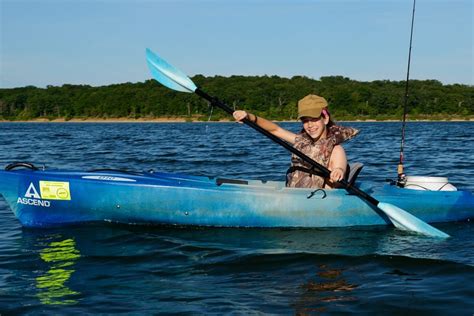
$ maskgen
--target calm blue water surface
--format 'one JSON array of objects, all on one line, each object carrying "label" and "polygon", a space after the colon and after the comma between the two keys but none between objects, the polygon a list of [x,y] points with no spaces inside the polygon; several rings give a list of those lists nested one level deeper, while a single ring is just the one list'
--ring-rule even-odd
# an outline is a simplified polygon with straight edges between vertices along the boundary
[{"label": "calm blue water surface", "polygon": [[[200,314],[326,314],[337,313],[379,314],[474,315],[474,225],[470,222],[435,225],[453,237],[443,241],[408,234],[389,227],[366,227],[339,229],[248,229],[156,227],[98,224],[49,229],[23,229],[4,202],[0,197],[0,314],[77,314],[92,313],[155,314],[159,313]],[[289,154],[248,127],[233,123],[0,123],[0,168],[14,161],[26,161],[52,168],[82,169],[115,168],[134,170],[155,170],[203,175],[274,180],[283,180],[289,161]],[[404,165],[409,175],[446,176],[459,188],[474,190],[474,123],[470,122],[447,123],[408,123]],[[361,129],[362,133],[345,146],[350,160],[363,162],[365,167],[358,179],[380,183],[396,176],[400,142],[400,123],[344,123]],[[283,123],[285,127],[297,131],[299,123]]]}]

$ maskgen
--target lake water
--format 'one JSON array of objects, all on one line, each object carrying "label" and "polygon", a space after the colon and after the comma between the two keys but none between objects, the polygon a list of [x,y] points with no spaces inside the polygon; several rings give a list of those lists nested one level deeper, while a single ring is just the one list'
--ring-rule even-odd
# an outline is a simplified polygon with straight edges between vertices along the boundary
[{"label": "lake water", "polygon": [[[400,232],[390,227],[365,227],[341,229],[255,229],[156,227],[98,224],[48,229],[23,229],[4,202],[0,197],[0,314],[159,314],[329,314],[356,313],[361,314],[474,315],[474,224],[470,222],[436,224],[453,237],[442,241]],[[288,153],[246,126],[229,123],[0,123],[0,168],[14,161],[28,161],[42,167],[75,169],[114,168],[134,170],[154,170],[247,179],[283,180],[289,161]],[[446,176],[459,188],[474,190],[474,122],[469,122],[408,123],[405,151],[405,167],[409,175]],[[382,183],[388,178],[395,179],[400,145],[400,123],[342,123],[361,129],[361,134],[345,145],[350,160],[365,163],[359,180]],[[284,123],[284,127],[297,131],[301,126],[296,123]]]}]

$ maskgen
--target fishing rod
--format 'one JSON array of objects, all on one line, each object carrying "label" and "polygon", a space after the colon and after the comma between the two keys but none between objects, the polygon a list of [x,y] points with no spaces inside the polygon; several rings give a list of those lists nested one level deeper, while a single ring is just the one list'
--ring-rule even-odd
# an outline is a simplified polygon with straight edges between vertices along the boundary
[{"label": "fishing rod", "polygon": [[413,34],[414,22],[415,12],[416,0],[414,0],[413,3],[412,17],[411,26],[410,38],[408,58],[407,73],[405,88],[403,118],[402,122],[401,137],[400,151],[399,162],[397,170],[398,174],[397,184],[402,187],[406,184],[406,175],[404,172],[403,159],[404,161],[404,149],[405,137],[406,121],[407,111],[409,84],[409,78],[411,59],[412,42]]}]

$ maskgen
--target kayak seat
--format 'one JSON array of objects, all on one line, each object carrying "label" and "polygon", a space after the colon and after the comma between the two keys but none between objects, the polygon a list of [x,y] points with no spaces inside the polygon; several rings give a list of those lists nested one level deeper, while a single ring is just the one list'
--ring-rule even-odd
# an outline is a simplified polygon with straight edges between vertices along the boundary
[{"label": "kayak seat", "polygon": [[355,182],[364,165],[362,163],[356,162],[354,163],[352,163],[348,164],[346,172],[346,181],[350,184],[348,185],[353,185]]}]

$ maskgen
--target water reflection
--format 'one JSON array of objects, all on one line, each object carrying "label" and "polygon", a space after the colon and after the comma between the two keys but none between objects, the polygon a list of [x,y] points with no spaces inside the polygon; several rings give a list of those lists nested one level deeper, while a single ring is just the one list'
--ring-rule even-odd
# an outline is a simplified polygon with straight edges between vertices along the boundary
[{"label": "water reflection", "polygon": [[340,306],[347,302],[353,302],[359,299],[351,292],[360,285],[349,283],[343,274],[344,270],[342,269],[333,268],[325,264],[320,264],[315,277],[302,285],[303,290],[303,294],[294,305],[296,315],[306,315],[316,313],[325,313],[329,311],[332,304],[336,304]]},{"label": "water reflection", "polygon": [[74,297],[80,294],[80,293],[69,288],[66,283],[74,272],[74,264],[80,256],[80,252],[76,248],[76,244],[74,239],[65,239],[60,241],[55,241],[47,243],[44,248],[40,251],[40,257],[45,263],[50,264],[49,270],[36,278],[36,288],[39,290],[37,296],[43,305],[72,305],[78,302]]}]

